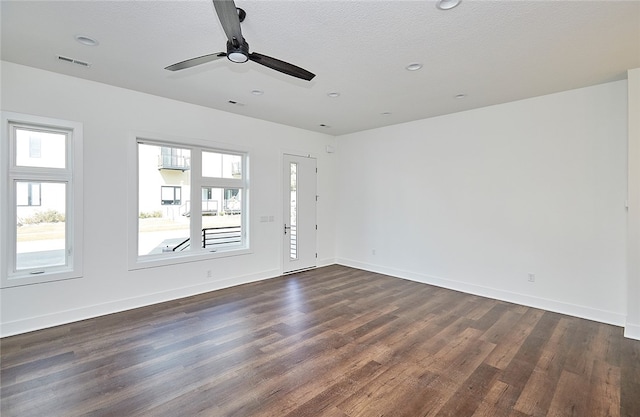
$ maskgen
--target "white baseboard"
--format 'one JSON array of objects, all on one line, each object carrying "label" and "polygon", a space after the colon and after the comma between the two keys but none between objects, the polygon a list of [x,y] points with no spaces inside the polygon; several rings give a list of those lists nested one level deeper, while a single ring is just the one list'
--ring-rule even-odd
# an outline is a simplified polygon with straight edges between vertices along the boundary
[{"label": "white baseboard", "polygon": [[532,307],[595,321],[618,326],[624,326],[625,316],[618,313],[577,305],[565,303],[559,301],[536,297],[473,284],[466,283],[414,272],[395,269],[361,262],[348,259],[338,258],[335,262],[342,265],[391,276],[454,290],[485,297]]},{"label": "white baseboard", "polygon": [[336,262],[335,258],[326,258],[322,259],[318,259],[316,263],[317,263],[317,267],[322,267],[331,265],[336,264]]},{"label": "white baseboard", "polygon": [[271,270],[249,275],[234,277],[208,283],[174,289],[116,301],[58,312],[51,314],[4,323],[0,324],[0,338],[29,332],[105,315],[124,311],[204,293],[248,283],[277,277],[281,275],[281,270]]},{"label": "white baseboard", "polygon": [[640,340],[640,324],[625,323],[625,327],[624,332],[624,336],[631,339]]}]

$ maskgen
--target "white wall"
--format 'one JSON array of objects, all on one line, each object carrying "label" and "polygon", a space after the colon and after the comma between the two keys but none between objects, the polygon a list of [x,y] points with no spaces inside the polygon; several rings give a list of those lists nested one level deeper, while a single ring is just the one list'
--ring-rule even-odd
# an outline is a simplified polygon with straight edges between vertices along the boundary
[{"label": "white wall", "polygon": [[[318,250],[319,264],[334,263],[333,194],[334,154],[325,153],[326,145],[335,145],[335,137],[241,116],[9,63],[1,62],[1,110],[82,122],[84,126],[84,278],[5,289],[1,289],[1,335],[9,335],[241,283],[276,276],[281,273],[281,239],[282,211],[281,160],[283,151],[316,155],[319,172],[318,187]],[[126,169],[128,142],[137,131],[157,133],[163,137],[171,136],[233,144],[249,148],[251,157],[251,206],[252,254],[170,266],[129,271],[127,263],[129,246],[128,225],[127,186],[137,177]],[[259,223],[260,216],[275,216],[275,222]],[[213,279],[205,277],[208,269],[213,271]]]},{"label": "white wall", "polygon": [[[622,81],[334,138],[328,136],[4,62],[1,66],[1,110],[79,121],[84,124],[85,245],[84,278],[1,290],[1,335],[8,335],[277,275],[281,272],[281,151],[311,153],[318,158],[318,184],[319,264],[339,263],[611,323],[640,327],[640,309],[627,304],[637,305],[640,281],[626,280],[626,223],[624,203],[627,197],[627,81]],[[136,178],[123,167],[131,134],[140,131],[234,144],[251,148],[253,254],[180,265],[128,271],[128,216],[127,183]],[[276,215],[274,223],[259,223],[259,217]],[[325,154],[325,145],[338,146],[335,154]],[[536,283],[526,282],[529,272],[536,275]],[[214,270],[214,279],[206,279],[207,269]]]},{"label": "white wall", "polygon": [[625,328],[625,336],[640,340],[640,68],[628,71],[628,164],[629,168],[628,201],[629,210],[628,223],[627,258],[628,278],[627,301],[628,311]]},{"label": "white wall", "polygon": [[[627,82],[621,81],[338,137],[338,176],[340,186],[336,201],[338,214],[336,256],[339,263],[474,293],[617,324],[624,324],[626,313],[626,248]],[[535,283],[528,282],[529,273],[535,274]]]}]

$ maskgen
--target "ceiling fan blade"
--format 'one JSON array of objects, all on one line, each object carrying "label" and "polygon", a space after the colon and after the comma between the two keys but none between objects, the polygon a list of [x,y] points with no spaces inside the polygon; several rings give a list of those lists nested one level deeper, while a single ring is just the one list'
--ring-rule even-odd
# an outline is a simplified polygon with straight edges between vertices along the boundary
[{"label": "ceiling fan blade", "polygon": [[229,41],[236,46],[234,39],[240,44],[243,42],[243,38],[240,26],[240,21],[236,7],[236,6],[233,0],[213,0],[214,7],[218,16],[225,33]]},{"label": "ceiling fan blade", "polygon": [[192,67],[213,61],[221,58],[227,55],[225,52],[220,52],[218,53],[210,54],[190,59],[165,67],[166,70],[172,71],[176,71]]},{"label": "ceiling fan blade", "polygon": [[249,56],[249,60],[294,77],[309,81],[315,77],[316,75],[304,69],[289,63],[264,55],[257,53],[251,53]]}]

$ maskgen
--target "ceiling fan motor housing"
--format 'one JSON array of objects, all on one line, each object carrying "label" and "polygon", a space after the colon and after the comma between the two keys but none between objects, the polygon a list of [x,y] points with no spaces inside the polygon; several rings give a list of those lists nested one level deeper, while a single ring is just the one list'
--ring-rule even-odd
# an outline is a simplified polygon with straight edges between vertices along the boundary
[{"label": "ceiling fan motor housing", "polygon": [[[247,61],[249,56],[249,46],[245,39],[243,38],[241,43],[238,43],[236,39],[234,37],[235,42],[227,41],[227,58],[231,61],[237,63],[243,63]],[[237,47],[234,43],[238,44]]]}]

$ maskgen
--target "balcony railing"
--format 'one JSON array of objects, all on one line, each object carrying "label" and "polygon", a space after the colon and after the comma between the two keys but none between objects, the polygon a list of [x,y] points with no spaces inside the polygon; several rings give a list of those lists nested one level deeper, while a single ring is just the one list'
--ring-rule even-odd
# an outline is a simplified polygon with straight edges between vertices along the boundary
[{"label": "balcony railing", "polygon": [[[217,216],[219,213],[218,207],[219,205],[217,200],[202,200],[201,211],[202,215]],[[187,217],[191,217],[191,204],[190,200],[188,200],[180,206],[180,215]]]},{"label": "balcony railing", "polygon": [[190,170],[190,157],[181,156],[181,155],[162,154],[158,156],[158,169],[180,170],[183,171]]}]

